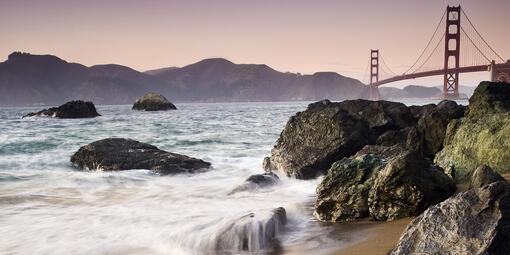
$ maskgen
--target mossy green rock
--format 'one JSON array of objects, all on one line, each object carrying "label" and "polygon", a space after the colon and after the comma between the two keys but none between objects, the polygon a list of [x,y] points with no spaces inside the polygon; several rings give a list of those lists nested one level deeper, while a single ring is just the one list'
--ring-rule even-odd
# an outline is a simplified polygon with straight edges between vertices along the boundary
[{"label": "mossy green rock", "polygon": [[453,176],[457,182],[463,182],[468,180],[472,172],[478,167],[482,165],[487,165],[497,172],[502,173],[510,172],[510,84],[504,83],[482,82],[477,88],[471,98],[466,116],[460,120],[454,120],[449,123],[446,136],[444,142],[444,148],[435,156],[435,163],[443,168]]},{"label": "mossy green rock", "polygon": [[334,163],[328,171],[320,185],[317,188],[317,198],[315,206],[314,216],[318,219],[324,221],[350,221],[369,216],[368,199],[368,194],[377,173],[384,164],[381,159],[370,154],[352,158],[345,158]]},{"label": "mossy green rock", "polygon": [[510,113],[500,113],[496,114],[490,114],[476,118],[464,118],[461,120],[454,120],[449,124],[446,137],[444,143],[444,149],[436,155],[435,162],[440,166],[450,172],[454,169],[456,182],[463,182],[469,179],[471,172],[481,165],[485,164],[489,166],[498,173],[506,173],[510,171]]}]

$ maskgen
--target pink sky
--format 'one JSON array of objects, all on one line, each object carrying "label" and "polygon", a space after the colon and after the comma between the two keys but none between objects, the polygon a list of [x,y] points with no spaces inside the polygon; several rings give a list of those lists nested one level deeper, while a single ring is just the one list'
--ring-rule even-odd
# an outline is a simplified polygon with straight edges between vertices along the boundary
[{"label": "pink sky", "polygon": [[[86,1],[66,0],[1,0],[0,5],[0,30],[1,34],[0,55],[4,60],[12,51],[24,51],[36,54],[54,54],[68,61],[89,65],[112,63],[125,65],[141,71],[168,66],[183,66],[205,58],[223,57],[237,63],[265,63],[277,70],[306,73],[321,71],[333,71],[359,79],[363,78],[370,48],[379,48],[389,66],[397,72],[402,72],[413,63],[429,39],[447,4],[461,4],[479,30],[492,46],[505,58],[510,58],[510,0],[427,1],[409,0],[366,1],[292,0],[144,0],[90,0]],[[488,72],[472,75],[461,75],[461,83],[473,85],[479,80],[488,78]],[[442,77],[434,77],[392,85],[414,84],[437,85],[442,83]]]}]

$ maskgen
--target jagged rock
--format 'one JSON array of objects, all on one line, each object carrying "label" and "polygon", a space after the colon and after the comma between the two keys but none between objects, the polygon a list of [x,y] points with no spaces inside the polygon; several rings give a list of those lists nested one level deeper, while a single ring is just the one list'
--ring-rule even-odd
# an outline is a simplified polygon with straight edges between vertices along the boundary
[{"label": "jagged rock", "polygon": [[82,169],[95,170],[114,171],[136,169],[145,169],[152,170],[163,175],[167,174],[190,173],[206,170],[212,165],[202,160],[161,150],[154,146],[129,139],[117,138],[108,138],[91,143],[80,148],[71,158],[71,162],[78,167]]},{"label": "jagged rock", "polygon": [[424,143],[424,150],[427,156],[433,158],[436,153],[442,149],[445,136],[448,124],[452,119],[457,119],[463,117],[465,108],[453,101],[443,100],[435,108],[424,111],[418,121],[417,125],[420,131],[423,135]]},{"label": "jagged rock", "polygon": [[437,106],[438,105],[432,104],[428,104],[426,105],[413,105],[408,107],[411,113],[417,122],[423,115],[425,115],[434,110]]},{"label": "jagged rock", "polygon": [[501,181],[505,181],[505,179],[500,175],[492,170],[489,166],[485,165],[481,165],[483,166],[478,167],[473,173],[471,177],[470,188],[479,188],[494,182]]},{"label": "jagged rock", "polygon": [[80,100],[76,101],[71,101],[64,104],[58,107],[54,107],[47,109],[42,110],[38,112],[32,112],[27,114],[23,116],[23,118],[35,116],[44,116],[60,118],[91,118],[95,117],[100,116],[97,112],[96,108],[92,102],[86,102]]},{"label": "jagged rock", "polygon": [[254,213],[250,213],[245,215],[226,224],[215,236],[211,238],[213,241],[214,249],[209,249],[209,252],[213,252],[219,254],[239,254],[239,252],[259,252],[263,249],[269,247],[272,242],[274,242],[278,235],[282,233],[287,222],[286,210],[282,207],[274,209],[269,215],[257,215]]},{"label": "jagged rock", "polygon": [[472,118],[482,117],[488,114],[502,113],[506,113],[510,111],[510,84],[502,82],[481,82],[469,100],[469,103],[467,115]]},{"label": "jagged rock", "polygon": [[435,163],[445,169],[455,169],[455,175],[456,181],[460,182],[468,180],[471,172],[479,166],[485,164],[489,166],[498,173],[505,173],[509,171],[510,159],[510,139],[510,100],[510,84],[500,83],[482,82],[477,88],[470,101],[465,117],[459,120],[453,120],[449,123],[444,141],[444,147],[440,152],[436,154]]},{"label": "jagged rock", "polygon": [[165,97],[160,94],[154,93],[147,93],[141,98],[136,100],[132,108],[134,110],[156,111],[165,110],[175,110],[177,109],[174,104],[168,101]]},{"label": "jagged rock", "polygon": [[280,182],[279,177],[275,174],[271,172],[267,173],[261,174],[258,174],[249,176],[243,184],[237,187],[228,194],[231,194],[244,191],[260,189],[260,188],[264,188],[278,184]]},{"label": "jagged rock", "polygon": [[309,105],[306,111],[298,113],[290,119],[277,142],[271,153],[271,157],[264,159],[263,166],[266,171],[275,170],[283,171],[289,176],[304,179],[312,178],[324,172],[336,161],[354,154],[365,145],[375,143],[378,136],[384,134],[379,143],[388,144],[392,142],[387,140],[399,135],[400,130],[415,126],[415,120],[407,107],[400,103],[382,101],[350,100],[337,103],[333,103],[328,100],[323,100]]},{"label": "jagged rock", "polygon": [[315,204],[314,216],[321,221],[349,221],[369,216],[368,197],[369,190],[373,185],[376,176],[378,172],[384,164],[382,160],[370,154],[351,158],[345,158],[333,164],[326,174],[323,180],[317,188],[317,198]]},{"label": "jagged rock", "polygon": [[447,255],[474,254],[508,255],[510,250],[510,185],[506,182],[496,182],[481,188],[473,189],[458,194],[439,204],[429,208],[407,226],[397,245],[390,254],[394,255],[415,254],[443,254]]},{"label": "jagged rock", "polygon": [[372,143],[375,139],[373,134],[369,127],[367,122],[354,115],[350,114],[341,108],[338,103],[332,103],[326,100],[310,104],[306,111],[297,113],[296,115],[290,118],[271,152],[271,157],[264,160],[264,166],[266,171],[277,170],[285,172],[289,176],[302,179],[308,179],[313,178],[322,173],[330,167],[332,163],[342,158],[353,154],[367,144]]},{"label": "jagged rock", "polygon": [[430,206],[440,202],[451,196],[455,190],[455,186],[452,180],[443,172],[435,167],[417,151],[408,151],[390,160],[384,169],[380,170],[369,193],[368,201],[370,214],[375,220],[392,220],[405,217],[418,215]]}]

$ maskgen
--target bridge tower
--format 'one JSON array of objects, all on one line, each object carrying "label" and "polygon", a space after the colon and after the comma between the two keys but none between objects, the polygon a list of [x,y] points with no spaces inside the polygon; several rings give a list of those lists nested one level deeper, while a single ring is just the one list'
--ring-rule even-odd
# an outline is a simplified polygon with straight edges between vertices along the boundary
[{"label": "bridge tower", "polygon": [[372,84],[379,81],[379,50],[377,49],[375,50],[371,50],[370,63],[370,74],[369,95],[369,99],[372,100],[379,100],[380,96],[378,88],[379,87]]},{"label": "bridge tower", "polygon": [[444,62],[444,68],[445,72],[444,77],[443,98],[459,98],[459,94],[458,90],[459,84],[459,72],[450,69],[455,69],[455,70],[459,68],[460,51],[460,25],[461,9],[460,5],[458,6],[447,6],[446,15],[445,47]]}]

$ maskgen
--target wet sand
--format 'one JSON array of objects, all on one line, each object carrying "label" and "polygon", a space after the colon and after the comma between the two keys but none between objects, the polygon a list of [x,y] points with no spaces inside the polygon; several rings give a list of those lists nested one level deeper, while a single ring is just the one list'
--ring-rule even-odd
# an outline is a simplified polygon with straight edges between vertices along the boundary
[{"label": "wet sand", "polygon": [[[370,233],[367,238],[365,238],[360,241],[354,241],[350,243],[346,243],[344,247],[346,247],[331,253],[337,255],[351,255],[355,254],[374,255],[386,255],[395,246],[398,241],[400,236],[412,218],[406,218],[388,222],[380,222],[368,221],[366,227],[369,227]],[[352,227],[356,227],[354,224]]]}]

